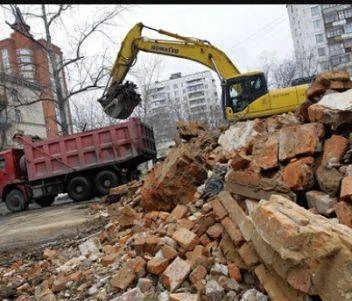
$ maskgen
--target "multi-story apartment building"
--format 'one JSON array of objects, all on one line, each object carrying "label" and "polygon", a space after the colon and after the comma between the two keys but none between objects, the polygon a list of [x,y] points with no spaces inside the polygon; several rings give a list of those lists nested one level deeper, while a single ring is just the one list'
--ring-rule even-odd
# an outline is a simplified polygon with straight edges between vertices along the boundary
[{"label": "multi-story apartment building", "polygon": [[329,70],[347,70],[352,75],[352,4],[311,4],[309,5],[287,5],[288,12],[296,59],[298,61],[306,54],[312,52],[314,60],[311,64],[317,64],[318,72]]},{"label": "multi-story apartment building", "polygon": [[[54,91],[54,84],[51,65],[49,59],[48,54],[41,45],[47,46],[46,40],[40,39],[35,41],[30,32],[30,27],[24,21],[21,13],[17,10],[16,20],[12,27],[15,29],[11,34],[9,38],[0,41],[0,72],[10,76],[19,78],[31,82],[36,85],[41,85],[42,91],[39,98],[48,100],[41,101],[41,104],[44,116],[46,128],[46,136],[51,137],[57,136],[60,132],[60,126],[57,124],[60,123],[60,115],[56,103],[49,100],[56,98]],[[58,61],[62,63],[63,57],[61,49],[53,44],[52,47]],[[67,84],[64,70],[61,70],[60,75],[61,83],[64,93],[67,93]],[[67,102],[66,106],[67,117],[70,131],[72,131],[72,123],[69,103]],[[24,32],[24,35],[19,32]]]},{"label": "multi-story apartment building", "polygon": [[157,119],[154,123],[157,139],[164,141],[171,140],[174,133],[171,128],[176,129],[175,125],[178,119],[191,120],[200,120],[215,125],[222,119],[222,113],[215,81],[210,71],[205,71],[183,76],[179,73],[172,74],[168,80],[157,82],[149,86],[146,97],[148,105],[148,115],[153,119]]}]

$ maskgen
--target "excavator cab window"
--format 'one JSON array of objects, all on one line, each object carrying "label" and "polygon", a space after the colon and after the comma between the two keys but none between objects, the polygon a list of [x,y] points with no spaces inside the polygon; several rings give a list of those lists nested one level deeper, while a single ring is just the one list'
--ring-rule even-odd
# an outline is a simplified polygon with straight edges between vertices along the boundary
[{"label": "excavator cab window", "polygon": [[267,93],[267,87],[265,79],[264,74],[260,73],[260,74],[238,77],[232,80],[229,80],[227,84],[227,103],[226,105],[231,107],[234,112],[239,112],[243,110],[255,100],[266,93]]}]

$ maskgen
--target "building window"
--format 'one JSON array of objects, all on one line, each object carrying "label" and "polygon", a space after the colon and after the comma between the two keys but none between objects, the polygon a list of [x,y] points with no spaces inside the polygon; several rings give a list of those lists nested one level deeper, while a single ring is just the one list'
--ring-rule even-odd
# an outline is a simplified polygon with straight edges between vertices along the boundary
[{"label": "building window", "polygon": [[311,8],[311,12],[312,16],[316,16],[319,15],[319,6],[316,6]]},{"label": "building window", "polygon": [[350,40],[345,40],[344,43],[344,47],[347,48],[352,48],[352,39],[348,39]]},{"label": "building window", "polygon": [[343,54],[344,52],[344,47],[342,43],[337,43],[335,44],[329,45],[329,51],[330,55],[334,55]]},{"label": "building window", "polygon": [[15,114],[14,119],[15,117],[15,122],[22,122],[22,115],[20,110],[19,109],[15,109]]},{"label": "building window", "polygon": [[328,38],[329,38],[341,35],[342,33],[343,35],[343,28],[332,28],[328,30],[326,34]]},{"label": "building window", "polygon": [[21,71],[20,74],[22,78],[23,76],[23,78],[31,80],[34,79],[34,72],[28,71]]},{"label": "building window", "polygon": [[33,55],[33,51],[31,49],[21,48],[22,49],[17,49],[16,52],[18,56],[21,55],[27,55],[31,56]]},{"label": "building window", "polygon": [[352,33],[352,23],[349,23],[345,24],[344,30],[345,28],[345,33]]},{"label": "building window", "polygon": [[340,21],[341,20],[348,18],[351,18],[352,16],[352,9],[346,9],[348,10],[339,11],[338,13]]},{"label": "building window", "polygon": [[12,101],[15,103],[17,102],[17,103],[19,102],[18,91],[15,89],[11,89],[10,93]]},{"label": "building window", "polygon": [[177,83],[176,85],[175,83],[173,86],[174,89],[177,89],[178,87]]},{"label": "building window", "polygon": [[321,28],[321,20],[320,19],[318,20],[314,20],[313,23],[314,29],[318,30],[319,29]]},{"label": "building window", "polygon": [[319,43],[323,43],[324,41],[324,34],[319,34],[315,35],[316,39],[316,42]]},{"label": "building window", "polygon": [[318,55],[321,56],[325,56],[326,54],[325,48],[323,46],[322,48],[318,48]]},{"label": "building window", "polygon": [[2,65],[4,73],[11,74],[12,72],[12,70],[9,58],[8,50],[6,49],[2,49],[1,51],[2,61]]},{"label": "building window", "polygon": [[338,16],[336,12],[333,12],[326,14],[324,18],[325,19],[325,23],[329,23],[331,22],[338,21]]}]

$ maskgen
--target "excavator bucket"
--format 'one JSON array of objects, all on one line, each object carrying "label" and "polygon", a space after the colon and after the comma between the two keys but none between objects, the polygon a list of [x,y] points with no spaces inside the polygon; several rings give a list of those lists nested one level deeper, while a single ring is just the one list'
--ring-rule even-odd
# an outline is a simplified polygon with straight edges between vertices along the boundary
[{"label": "excavator bucket", "polygon": [[108,91],[103,97],[98,100],[102,106],[105,113],[111,117],[118,119],[125,119],[129,117],[132,113],[134,109],[141,101],[140,94],[136,93],[137,86],[133,83],[128,81],[123,84],[114,83],[110,86]]}]

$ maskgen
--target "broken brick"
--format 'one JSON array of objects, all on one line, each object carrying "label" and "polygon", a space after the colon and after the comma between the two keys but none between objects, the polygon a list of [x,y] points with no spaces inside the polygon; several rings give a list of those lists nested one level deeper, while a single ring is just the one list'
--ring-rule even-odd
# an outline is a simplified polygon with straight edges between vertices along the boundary
[{"label": "broken brick", "polygon": [[172,236],[173,239],[178,242],[181,246],[182,247],[187,250],[191,250],[198,244],[199,240],[199,239],[196,234],[191,231],[190,231],[187,229],[179,227],[174,233]]},{"label": "broken brick", "polygon": [[179,204],[172,210],[172,211],[169,216],[167,220],[170,221],[176,221],[183,218],[187,214],[188,210],[187,206]]},{"label": "broken brick", "polygon": [[340,223],[352,228],[352,204],[348,202],[342,201],[338,201],[334,206],[335,212]]},{"label": "broken brick", "polygon": [[335,163],[335,164],[340,162],[347,150],[349,142],[348,139],[347,139],[342,136],[336,135],[332,135],[331,138],[330,138],[325,141],[324,147],[324,151],[322,160],[322,164],[326,165],[330,162]]},{"label": "broken brick", "polygon": [[178,254],[176,250],[170,246],[166,245],[164,245],[161,249],[164,259],[165,258],[169,260],[171,260],[175,258]]},{"label": "broken brick", "polygon": [[279,160],[282,161],[290,159],[295,157],[298,155],[311,155],[322,150],[322,146],[324,134],[325,133],[323,124],[318,123],[309,123],[301,125],[291,125],[280,129],[279,140]]},{"label": "broken brick", "polygon": [[172,292],[174,292],[182,283],[188,275],[190,273],[191,267],[189,263],[177,256],[174,260],[166,269],[162,274],[160,278],[161,283],[166,287]]},{"label": "broken brick", "polygon": [[347,176],[342,179],[341,186],[340,196],[340,200],[352,202],[352,176]]},{"label": "broken brick", "polygon": [[314,176],[313,171],[314,157],[305,157],[287,165],[281,172],[282,176],[282,180],[284,184],[285,184],[293,190],[299,191],[300,190],[306,190],[312,188],[314,185]]},{"label": "broken brick", "polygon": [[230,277],[231,278],[239,282],[243,279],[242,278],[240,270],[236,264],[231,263],[229,264],[228,265],[228,273]]},{"label": "broken brick", "polygon": [[259,259],[257,255],[255,250],[251,244],[246,242],[240,247],[238,251],[242,259],[245,263],[246,265],[251,266],[252,266],[258,263],[259,261]]},{"label": "broken brick", "polygon": [[244,239],[242,235],[240,230],[238,228],[235,223],[233,223],[231,219],[228,217],[227,217],[221,221],[221,223],[226,231],[229,235],[232,240],[236,246],[240,244],[240,243],[244,241]]},{"label": "broken brick", "polygon": [[223,226],[219,223],[217,223],[208,228],[207,232],[206,232],[211,238],[216,239],[220,237],[224,230]]},{"label": "broken brick", "polygon": [[200,265],[198,265],[191,273],[189,276],[189,278],[192,283],[198,290],[203,286],[201,282],[202,279],[205,279],[205,277],[207,274],[207,270],[204,266]]},{"label": "broken brick", "polygon": [[226,210],[225,209],[221,204],[219,200],[215,198],[215,199],[211,201],[212,208],[216,216],[217,216],[219,220],[223,219],[227,214]]},{"label": "broken brick", "polygon": [[147,270],[148,272],[156,275],[160,275],[167,267],[169,263],[168,259],[160,257],[154,257],[148,261],[147,266]]}]

